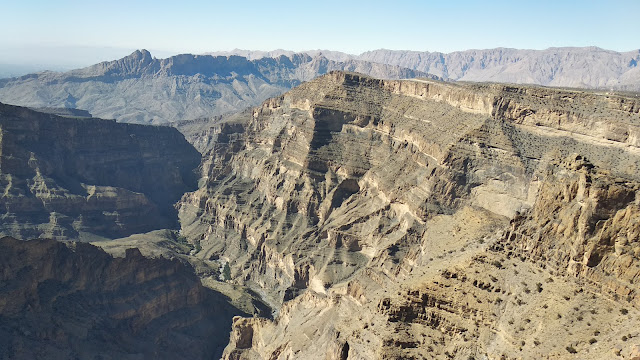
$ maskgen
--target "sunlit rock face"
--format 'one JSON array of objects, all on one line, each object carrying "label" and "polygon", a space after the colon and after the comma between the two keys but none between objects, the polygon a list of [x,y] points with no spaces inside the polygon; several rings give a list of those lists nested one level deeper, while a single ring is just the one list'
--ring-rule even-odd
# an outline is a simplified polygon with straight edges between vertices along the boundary
[{"label": "sunlit rock face", "polygon": [[572,358],[574,350],[593,360],[631,349],[612,333],[594,340],[609,347],[592,347],[593,324],[616,314],[622,324],[620,332],[631,331],[636,314],[637,238],[634,231],[640,165],[637,138],[640,105],[635,98],[602,93],[497,84],[462,84],[420,80],[380,80],[353,73],[333,72],[271,100],[207,133],[221,139],[205,149],[199,190],[186,194],[178,205],[183,234],[201,247],[196,256],[230,263],[233,281],[252,287],[278,310],[276,320],[237,319],[225,356],[230,359],[309,358],[353,359],[388,358],[519,358],[552,353],[559,358]]}]

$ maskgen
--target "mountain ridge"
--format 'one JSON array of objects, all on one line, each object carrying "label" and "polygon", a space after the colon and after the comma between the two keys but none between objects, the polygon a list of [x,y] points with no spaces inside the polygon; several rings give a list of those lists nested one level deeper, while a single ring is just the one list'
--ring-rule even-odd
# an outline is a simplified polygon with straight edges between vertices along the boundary
[{"label": "mountain ridge", "polygon": [[[601,48],[594,46],[585,47],[555,47],[539,50],[502,47],[487,49],[472,49],[447,53],[412,50],[400,50],[378,49],[364,52],[358,55],[327,51],[323,54],[331,59],[355,59],[395,65],[430,73],[448,80],[463,81],[508,83],[545,85],[549,86],[640,91],[640,70],[636,70],[640,57],[640,49],[621,52]],[[268,56],[273,53],[285,53],[285,49],[271,52],[235,50],[227,53],[231,54],[235,52],[259,56]],[[312,50],[307,53],[323,53],[322,50]]]},{"label": "mountain ridge", "polygon": [[33,107],[67,107],[85,110],[98,117],[116,119],[123,122],[162,124],[172,121],[185,120],[234,112],[256,105],[270,97],[276,96],[303,82],[332,70],[351,70],[386,78],[429,77],[426,73],[390,65],[372,63],[360,60],[337,62],[320,55],[314,57],[304,54],[249,60],[237,55],[219,56],[183,54],[163,59],[155,59],[147,50],[137,50],[128,56],[118,60],[101,63],[63,73],[45,72],[0,80],[0,101],[11,104]]}]

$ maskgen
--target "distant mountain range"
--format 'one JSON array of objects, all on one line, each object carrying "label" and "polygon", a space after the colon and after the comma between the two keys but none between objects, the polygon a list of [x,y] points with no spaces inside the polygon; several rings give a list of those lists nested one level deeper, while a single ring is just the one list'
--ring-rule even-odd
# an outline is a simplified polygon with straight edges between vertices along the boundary
[{"label": "distant mountain range", "polygon": [[422,72],[396,66],[351,59],[343,62],[331,60],[321,55],[298,54],[253,60],[238,56],[179,55],[164,59],[155,59],[147,50],[139,50],[119,60],[101,63],[85,68],[62,73],[54,72],[42,72],[9,79],[0,79],[0,101],[11,104],[38,108],[45,107],[75,108],[89,111],[93,116],[116,119],[123,122],[161,124],[173,121],[235,112],[260,103],[268,98],[279,95],[303,82],[333,70],[345,70],[359,72],[378,77],[392,79],[422,77],[434,77]]},{"label": "distant mountain range", "polygon": [[420,77],[440,78],[446,80],[484,82],[499,82],[593,89],[640,91],[640,51],[618,52],[592,47],[579,48],[552,48],[544,50],[522,50],[501,48],[484,50],[471,50],[449,53],[384,50],[377,50],[355,55],[326,50],[316,50],[300,53],[285,50],[265,51],[237,50],[196,55],[185,54],[157,60],[147,50],[139,50],[124,58],[66,72],[42,72],[9,79],[0,79],[0,101],[11,104],[33,107],[58,107],[83,109],[98,117],[116,119],[123,122],[161,124],[231,113],[256,105],[271,97],[277,96],[302,83],[333,70],[355,71],[376,77],[392,79]]},{"label": "distant mountain range", "polygon": [[640,69],[637,65],[640,60],[640,50],[625,52],[616,52],[593,47],[583,48],[552,48],[544,50],[522,50],[501,48],[485,50],[471,50],[449,53],[378,50],[364,53],[355,58],[361,60],[396,65],[430,73],[451,80],[481,82],[500,82],[524,84],[534,84],[559,87],[590,88],[640,91]]},{"label": "distant mountain range", "polygon": [[[640,91],[640,50],[625,52],[619,52],[593,47],[565,47],[542,50],[527,50],[504,48],[459,51],[450,53],[391,50],[380,49],[363,53],[359,55],[352,55],[334,51],[322,50],[307,51],[311,55],[321,55],[329,59],[337,61],[358,60],[399,66],[432,74],[447,80],[481,82],[493,82],[546,85],[546,86]],[[277,50],[269,52],[236,49],[230,52],[210,53],[215,54],[238,55],[254,59],[293,54],[285,50]]]}]

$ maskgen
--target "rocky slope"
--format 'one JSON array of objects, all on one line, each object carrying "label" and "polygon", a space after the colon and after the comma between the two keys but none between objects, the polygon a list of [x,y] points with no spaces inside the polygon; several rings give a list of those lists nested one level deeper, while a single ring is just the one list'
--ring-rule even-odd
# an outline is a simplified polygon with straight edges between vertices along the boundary
[{"label": "rocky slope", "polygon": [[98,119],[68,118],[37,112],[30,109],[0,104],[0,185],[1,193],[0,234],[23,239],[42,237],[61,239],[92,239],[96,237],[114,238],[178,225],[173,204],[183,193],[196,187],[196,175],[193,171],[199,162],[200,154],[173,128],[124,124]]},{"label": "rocky slope", "polygon": [[417,71],[394,66],[357,60],[334,61],[320,55],[314,57],[304,54],[298,54],[253,60],[237,56],[179,55],[164,59],[154,59],[148,51],[141,50],[121,59],[63,73],[45,72],[9,79],[0,79],[0,101],[10,104],[33,107],[52,107],[75,108],[88,111],[95,116],[124,122],[160,124],[178,120],[187,120],[233,112],[257,105],[266,99],[280,94],[301,83],[332,70],[343,70],[356,71],[384,78],[409,78],[428,75]]},{"label": "rocky slope", "polygon": [[92,245],[81,243],[65,244],[51,240],[21,241],[6,237],[0,241],[0,359],[69,359],[73,358],[130,359],[150,358],[167,359],[183,358],[202,359],[218,358],[227,340],[232,316],[243,314],[230,305],[225,297],[204,287],[190,269],[179,262],[161,258],[151,259],[143,257],[137,249],[129,249],[123,258],[113,258]]},{"label": "rocky slope", "polygon": [[200,189],[183,197],[178,208],[184,235],[201,249],[195,256],[229,263],[234,281],[251,287],[279,310],[275,320],[236,318],[226,359],[322,358],[338,359],[405,358],[470,359],[515,359],[536,357],[598,359],[630,354],[638,336],[638,242],[636,214],[640,163],[638,136],[640,103],[635,97],[593,92],[495,84],[457,84],[420,80],[380,80],[352,73],[332,72],[236,117],[234,123],[212,128],[202,136],[218,136],[203,158]]}]

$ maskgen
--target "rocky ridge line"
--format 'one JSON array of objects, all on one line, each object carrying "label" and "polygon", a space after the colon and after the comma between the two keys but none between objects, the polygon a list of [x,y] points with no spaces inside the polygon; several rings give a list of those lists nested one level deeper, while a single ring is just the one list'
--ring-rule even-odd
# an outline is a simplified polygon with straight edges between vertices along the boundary
[{"label": "rocky ridge line", "polygon": [[0,101],[20,106],[75,108],[85,110],[97,117],[133,123],[158,124],[181,120],[187,120],[236,112],[259,104],[267,98],[279,95],[297,85],[333,70],[345,70],[361,72],[384,78],[396,78],[429,77],[426,73],[394,66],[357,60],[334,61],[320,55],[312,57],[306,54],[298,54],[253,60],[238,56],[216,56],[183,54],[164,59],[155,59],[147,50],[138,50],[128,56],[118,60],[96,64],[89,67],[62,73],[45,72],[0,80]]}]

